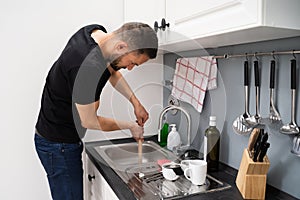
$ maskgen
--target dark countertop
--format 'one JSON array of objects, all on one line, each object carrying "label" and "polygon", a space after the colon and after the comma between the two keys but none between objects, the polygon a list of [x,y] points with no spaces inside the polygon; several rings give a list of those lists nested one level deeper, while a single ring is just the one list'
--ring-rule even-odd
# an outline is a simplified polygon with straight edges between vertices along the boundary
[{"label": "dark countertop", "polygon": [[[130,200],[136,199],[133,193],[129,188],[125,182],[115,173],[113,169],[109,167],[99,154],[94,150],[95,145],[96,146],[133,142],[136,140],[129,138],[124,139],[120,139],[104,141],[92,142],[85,143],[86,152],[90,159],[102,175],[113,190],[119,199],[123,199]],[[213,200],[217,199],[236,200],[243,199],[237,187],[236,186],[235,181],[238,171],[224,164],[220,163],[218,172],[213,172],[209,173],[209,174],[223,182],[225,182],[231,185],[231,188],[222,191],[218,191],[210,193],[205,193],[199,194],[192,196],[184,197],[181,199],[188,199],[195,200],[200,198],[204,200]],[[295,200],[295,198],[267,184],[266,191],[266,200]],[[151,140],[157,142],[155,137],[149,137],[144,140]]]}]

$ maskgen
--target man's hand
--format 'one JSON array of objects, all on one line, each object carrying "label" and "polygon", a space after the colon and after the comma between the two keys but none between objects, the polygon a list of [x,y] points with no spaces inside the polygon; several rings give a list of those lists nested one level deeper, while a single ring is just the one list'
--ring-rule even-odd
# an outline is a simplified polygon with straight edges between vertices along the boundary
[{"label": "man's hand", "polygon": [[114,71],[116,72],[113,72],[109,80],[114,88],[118,91],[131,102],[134,108],[134,113],[136,117],[137,121],[137,122],[140,126],[144,126],[145,122],[148,120],[149,116],[148,112],[146,110],[136,97],[126,81],[123,77],[121,73],[118,71]]},{"label": "man's hand", "polygon": [[133,122],[129,129],[131,132],[133,138],[137,141],[141,139],[143,140],[143,138],[144,128],[136,123]]},{"label": "man's hand", "polygon": [[136,117],[138,125],[143,127],[146,121],[148,120],[149,116],[149,115],[145,108],[139,103],[137,106],[134,106],[134,113]]}]

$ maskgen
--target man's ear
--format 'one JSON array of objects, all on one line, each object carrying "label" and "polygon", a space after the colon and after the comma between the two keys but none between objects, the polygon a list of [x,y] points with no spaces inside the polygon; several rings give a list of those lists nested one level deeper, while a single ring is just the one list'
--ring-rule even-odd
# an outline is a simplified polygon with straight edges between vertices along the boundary
[{"label": "man's ear", "polygon": [[128,52],[128,44],[126,42],[122,41],[118,41],[115,46],[116,51],[121,54],[123,54],[127,52]]}]

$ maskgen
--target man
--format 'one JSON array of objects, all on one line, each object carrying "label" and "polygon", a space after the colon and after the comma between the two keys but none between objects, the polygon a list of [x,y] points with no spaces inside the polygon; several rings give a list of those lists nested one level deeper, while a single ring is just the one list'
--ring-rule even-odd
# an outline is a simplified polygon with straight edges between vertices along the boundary
[{"label": "man", "polygon": [[[83,27],[71,37],[63,51],[51,68],[46,79],[41,102],[41,107],[36,125],[35,144],[37,152],[42,164],[46,171],[51,192],[52,198],[56,200],[64,200],[83,199],[83,173],[81,156],[83,148],[81,140],[85,133],[86,129],[95,129],[105,131],[111,131],[125,129],[129,129],[133,137],[137,140],[143,139],[143,127],[148,118],[148,113],[133,93],[129,86],[118,70],[123,68],[131,70],[136,66],[156,57],[158,45],[158,40],[155,31],[147,25],[142,23],[128,23],[111,33],[107,33],[104,27],[97,25],[91,25]],[[115,89],[116,89],[130,101],[133,106],[136,121],[121,121],[96,115],[100,104],[100,95],[108,79]]]}]

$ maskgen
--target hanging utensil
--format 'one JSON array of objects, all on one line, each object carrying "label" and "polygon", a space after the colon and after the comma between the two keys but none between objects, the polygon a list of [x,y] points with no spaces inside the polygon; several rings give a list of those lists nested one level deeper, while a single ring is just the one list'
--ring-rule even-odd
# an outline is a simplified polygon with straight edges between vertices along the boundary
[{"label": "hanging utensil", "polygon": [[273,60],[271,61],[270,72],[270,109],[269,118],[271,123],[277,123],[281,122],[281,117],[275,106],[274,95],[275,76],[275,60]]},{"label": "hanging utensil", "polygon": [[273,60],[271,60],[270,67],[270,83],[269,87],[270,91],[270,103],[269,112],[269,116],[266,120],[264,119],[268,126],[270,132],[273,133],[278,133],[280,129],[283,125],[281,117],[277,109],[276,110],[275,101],[274,89],[275,87],[275,79],[276,63],[274,55],[273,56]]},{"label": "hanging utensil", "polygon": [[299,128],[295,121],[295,102],[296,84],[296,61],[297,60],[293,59],[291,61],[291,121],[290,123],[285,125],[280,128],[280,132],[284,134],[298,134],[299,132]]},{"label": "hanging utensil", "polygon": [[246,90],[245,88],[246,101],[245,106],[246,104],[245,111],[245,112],[243,116],[244,117],[242,123],[243,121],[243,123],[246,127],[250,128],[254,127],[255,124],[256,126],[256,121],[254,117],[251,117],[250,113],[249,115],[249,84],[248,67],[248,60],[247,62],[247,77],[246,75],[245,80],[247,80],[247,85],[248,83]]},{"label": "hanging utensil", "polygon": [[249,73],[248,66],[249,65],[248,61],[247,59],[244,63],[244,86],[245,104],[245,113],[236,118],[234,122],[233,123],[233,130],[237,133],[243,135],[249,134],[251,132],[252,128],[250,128],[243,123],[245,123],[245,119],[250,117],[250,115],[248,111],[249,109],[249,76],[248,71]]},{"label": "hanging utensil", "polygon": [[254,66],[255,84],[255,93],[256,111],[255,115],[245,119],[246,123],[250,126],[255,127],[258,125],[259,125],[261,119],[260,110],[260,80],[259,73],[258,60],[255,60],[254,62]]}]

